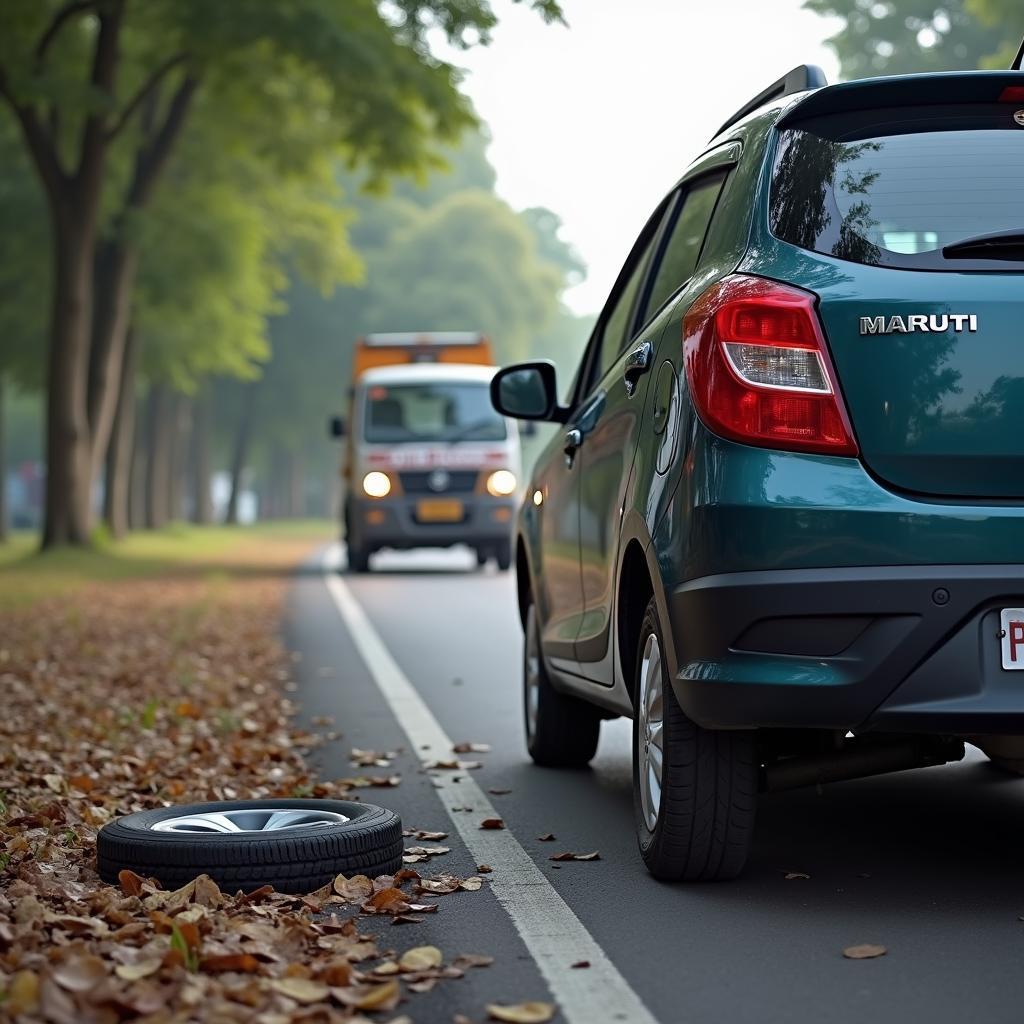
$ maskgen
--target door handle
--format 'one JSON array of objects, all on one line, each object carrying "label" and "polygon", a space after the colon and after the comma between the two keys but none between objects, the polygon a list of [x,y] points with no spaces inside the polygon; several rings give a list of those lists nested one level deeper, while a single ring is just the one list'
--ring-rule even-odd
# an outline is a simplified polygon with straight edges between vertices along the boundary
[{"label": "door handle", "polygon": [[571,469],[574,463],[576,454],[583,441],[583,436],[582,431],[578,428],[573,428],[566,432],[564,440],[564,451],[566,458],[566,466]]},{"label": "door handle", "polygon": [[650,341],[644,341],[630,352],[626,358],[624,370],[624,379],[627,396],[632,397],[639,379],[650,368],[653,352],[653,347]]}]

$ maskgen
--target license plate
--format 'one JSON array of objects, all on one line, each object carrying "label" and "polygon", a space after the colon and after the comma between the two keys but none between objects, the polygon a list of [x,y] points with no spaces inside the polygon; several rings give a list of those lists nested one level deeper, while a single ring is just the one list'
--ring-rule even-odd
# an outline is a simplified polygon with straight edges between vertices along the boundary
[{"label": "license plate", "polygon": [[1001,610],[1001,639],[1002,669],[1007,670],[1024,670],[1024,608],[1010,608]]},{"label": "license plate", "polygon": [[424,522],[460,522],[463,517],[463,505],[461,501],[444,499],[432,499],[417,502],[417,518]]}]

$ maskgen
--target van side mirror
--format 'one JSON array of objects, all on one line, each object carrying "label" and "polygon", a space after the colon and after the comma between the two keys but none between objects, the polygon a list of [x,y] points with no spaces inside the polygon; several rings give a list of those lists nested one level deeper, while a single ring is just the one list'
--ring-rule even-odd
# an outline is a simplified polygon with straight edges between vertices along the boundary
[{"label": "van side mirror", "polygon": [[559,405],[555,366],[551,361],[541,360],[517,364],[499,370],[492,379],[490,387],[492,405],[502,415],[517,419],[562,422],[566,421],[567,411]]},{"label": "van side mirror", "polygon": [[329,420],[328,430],[329,436],[336,439],[345,437],[345,422],[343,417],[339,416],[332,416]]}]

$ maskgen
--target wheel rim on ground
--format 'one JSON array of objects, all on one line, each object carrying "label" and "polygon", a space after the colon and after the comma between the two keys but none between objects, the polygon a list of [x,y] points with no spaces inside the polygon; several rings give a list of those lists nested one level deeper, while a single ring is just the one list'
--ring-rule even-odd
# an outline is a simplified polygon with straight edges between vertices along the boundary
[{"label": "wheel rim on ground", "polygon": [[526,644],[524,663],[524,695],[526,728],[528,740],[532,739],[536,730],[539,702],[540,678],[540,653],[536,635],[535,612],[531,609],[527,625]]},{"label": "wheel rim on ground", "polygon": [[637,714],[638,772],[642,807],[645,823],[652,833],[657,826],[661,798],[664,755],[664,692],[660,646],[656,634],[648,635],[641,660]]},{"label": "wheel rim on ground", "polygon": [[333,811],[276,807],[264,807],[252,809],[231,809],[214,812],[202,812],[170,818],[154,823],[151,827],[151,831],[170,832],[184,834],[248,833],[278,831],[300,827],[324,827],[350,821],[347,816]]}]

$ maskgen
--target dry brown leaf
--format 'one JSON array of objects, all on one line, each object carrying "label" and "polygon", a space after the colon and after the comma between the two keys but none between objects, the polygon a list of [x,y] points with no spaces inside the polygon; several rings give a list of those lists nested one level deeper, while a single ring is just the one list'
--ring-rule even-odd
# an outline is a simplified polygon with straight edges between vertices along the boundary
[{"label": "dry brown leaf", "polygon": [[512,788],[507,788],[495,787],[487,789],[489,794],[496,795],[507,795],[512,793]]},{"label": "dry brown leaf", "polygon": [[453,966],[460,969],[473,968],[479,968],[489,966],[494,963],[494,957],[480,954],[459,954],[452,963]]},{"label": "dry brown leaf", "polygon": [[460,883],[459,888],[464,891],[472,892],[479,891],[481,888],[484,880],[476,876],[471,876]]},{"label": "dry brown leaf", "polygon": [[486,1008],[489,1018],[509,1024],[545,1024],[553,1018],[555,1011],[555,1006],[549,1003],[536,1001],[510,1005],[488,1004]]},{"label": "dry brown leaf", "polygon": [[481,874],[485,874],[492,873],[493,869],[491,865],[485,864],[478,864],[477,867],[477,871]]},{"label": "dry brown leaf", "polygon": [[479,828],[486,830],[500,830],[506,828],[503,819],[499,818],[485,818],[480,823]]},{"label": "dry brown leaf", "polygon": [[14,1015],[33,1012],[39,1006],[39,976],[32,970],[22,970],[15,973],[8,984],[4,1008]]},{"label": "dry brown leaf", "polygon": [[287,977],[272,980],[269,985],[277,992],[300,1003],[307,1004],[322,1002],[330,996],[330,989],[326,984],[306,978],[298,977]]},{"label": "dry brown leaf", "polygon": [[452,752],[457,754],[480,753],[485,753],[490,752],[491,747],[488,743],[468,742],[460,742],[453,745]]},{"label": "dry brown leaf", "polygon": [[373,894],[363,905],[364,911],[371,913],[401,913],[410,909],[404,893],[399,889],[391,887],[383,889]]},{"label": "dry brown leaf", "polygon": [[356,875],[349,878],[343,875],[338,875],[335,879],[333,885],[334,892],[347,901],[354,903],[361,902],[370,896],[373,891],[373,882],[365,875]]},{"label": "dry brown leaf", "polygon": [[860,944],[847,947],[843,950],[843,957],[851,959],[868,959],[880,957],[887,953],[887,948],[881,945],[867,944]]},{"label": "dry brown leaf", "polygon": [[810,879],[810,875],[806,873],[793,871],[794,872],[787,872],[784,877],[785,880],[805,880]]},{"label": "dry brown leaf", "polygon": [[108,970],[102,959],[93,955],[79,955],[71,957],[55,966],[50,976],[63,988],[73,992],[88,992],[108,976]]},{"label": "dry brown leaf", "polygon": [[553,841],[557,838],[554,834],[549,832],[541,835],[537,837],[538,841],[546,842]]},{"label": "dry brown leaf", "polygon": [[442,966],[444,956],[436,946],[424,946],[414,947],[406,951],[399,959],[399,968],[403,971],[411,972],[422,971]]},{"label": "dry brown leaf", "polygon": [[157,972],[163,963],[161,958],[142,959],[129,964],[120,964],[115,967],[115,974],[123,980],[133,982],[149,976]]},{"label": "dry brown leaf", "polygon": [[572,861],[577,861],[586,862],[595,861],[600,859],[600,855],[598,851],[594,851],[589,853],[564,852],[550,856],[548,860],[561,862]]},{"label": "dry brown leaf", "polygon": [[138,896],[142,893],[145,880],[143,877],[128,869],[123,869],[118,874],[118,878],[122,891],[129,896]]},{"label": "dry brown leaf", "polygon": [[200,960],[200,970],[211,973],[231,972],[250,973],[258,973],[261,969],[260,961],[248,953],[231,953],[205,956]]},{"label": "dry brown leaf", "polygon": [[393,1009],[398,1003],[400,996],[400,988],[397,979],[392,979],[384,983],[373,987],[355,1003],[356,1008],[365,1011],[388,1010]]},{"label": "dry brown leaf", "polygon": [[572,969],[585,969],[591,966],[590,962],[587,960],[582,960],[575,962],[570,965]]}]

